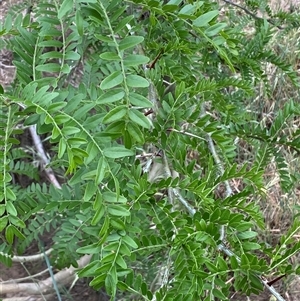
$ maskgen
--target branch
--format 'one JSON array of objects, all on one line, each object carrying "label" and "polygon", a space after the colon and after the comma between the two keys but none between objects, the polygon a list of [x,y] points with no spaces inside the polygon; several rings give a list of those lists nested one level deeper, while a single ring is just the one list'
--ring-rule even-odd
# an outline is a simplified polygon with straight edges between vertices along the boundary
[{"label": "branch", "polygon": [[17,283],[22,282],[28,280],[33,280],[31,279],[36,278],[43,275],[47,273],[49,273],[49,272],[48,268],[40,272],[33,275],[32,275],[25,277],[15,279],[5,280],[7,281],[2,281],[1,284],[13,283]]},{"label": "branch", "polygon": [[43,301],[47,300],[49,301],[54,299],[53,294],[49,294],[47,295],[42,295],[44,296],[40,298],[36,298],[33,300],[32,298],[24,297],[15,297],[9,298],[11,297],[2,299],[0,300],[5,301]]},{"label": "branch", "polygon": [[42,142],[39,136],[36,131],[36,125],[32,125],[34,126],[30,126],[29,130],[33,140],[34,144],[39,155],[43,163],[43,165],[45,172],[47,175],[49,179],[49,180],[56,188],[61,189],[61,185],[60,184],[56,178],[52,168],[46,166],[49,165],[50,161],[47,156],[44,150]]},{"label": "branch", "polygon": [[[252,17],[257,20],[264,20],[264,18],[259,17],[246,8],[236,3],[231,2],[233,1],[226,0],[222,0],[226,3],[236,7],[243,10],[244,12]],[[268,22],[276,27],[281,30],[286,28],[279,25],[275,24],[275,22],[270,19],[266,19]]]},{"label": "branch", "polygon": [[[220,159],[216,151],[213,140],[212,140],[211,136],[207,135],[207,141],[209,149],[213,157],[215,162],[218,167],[219,171],[221,174],[222,176],[224,173],[224,168]],[[230,185],[228,180],[224,181],[224,182],[226,189],[226,197],[232,196],[233,192]]]},{"label": "branch", "polygon": [[[37,295],[51,293],[53,292],[53,282],[51,277],[47,278],[47,279],[33,283],[12,283],[6,284],[0,281],[0,290],[1,294],[18,293],[24,293],[32,295]],[[72,266],[70,268],[66,268],[58,272],[54,276],[54,281],[59,284],[60,287],[68,284],[76,278],[76,273],[77,269]],[[78,265],[78,269],[85,267],[89,263],[91,256],[86,254],[77,261]]]},{"label": "branch", "polygon": [[45,251],[45,255],[44,253],[34,255],[26,256],[13,256],[12,259],[13,262],[21,262],[19,263],[29,262],[38,261],[44,258],[46,253],[46,255],[50,255],[50,254],[53,250],[51,247],[49,250]]},{"label": "branch", "polygon": [[187,132],[184,130],[180,130],[180,131],[173,128],[171,128],[167,130],[170,131],[183,134],[187,136],[188,136],[199,139],[200,140],[205,140],[205,139],[199,136],[192,133]]},{"label": "branch", "polygon": [[[61,185],[60,184],[56,178],[54,173],[51,167],[48,167],[50,161],[44,150],[44,148],[41,140],[39,136],[36,131],[36,125],[33,125],[28,128],[32,137],[35,147],[42,161],[45,172],[48,177],[49,180],[56,188],[61,189]],[[18,102],[15,103],[21,107],[21,108],[25,109],[27,107],[23,104]]]},{"label": "branch", "polygon": [[193,216],[196,212],[196,211],[182,196],[176,188],[173,188],[173,192],[174,194],[178,199],[181,203],[187,210],[190,214],[191,215]]},{"label": "branch", "polygon": [[[163,163],[165,176],[168,178],[172,177],[172,176],[168,162],[167,157],[164,150],[163,155]],[[174,195],[173,188],[169,187],[168,190],[168,194],[169,202],[172,206],[173,209],[174,207]]]}]

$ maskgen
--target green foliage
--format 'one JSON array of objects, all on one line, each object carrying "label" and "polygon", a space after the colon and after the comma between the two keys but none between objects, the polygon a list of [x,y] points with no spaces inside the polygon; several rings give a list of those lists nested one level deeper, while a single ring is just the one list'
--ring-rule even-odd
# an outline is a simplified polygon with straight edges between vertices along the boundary
[{"label": "green foliage", "polygon": [[[266,249],[257,234],[266,227],[261,209],[256,201],[268,193],[264,175],[265,169],[274,159],[283,192],[290,192],[296,180],[289,170],[282,150],[300,151],[299,130],[290,131],[289,123],[300,115],[300,107],[296,101],[288,100],[268,129],[254,114],[249,114],[247,106],[262,83],[266,93],[271,92],[264,66],[270,63],[281,69],[295,86],[299,85],[296,73],[270,50],[269,43],[274,33],[274,26],[265,20],[255,20],[253,36],[249,36],[231,23],[235,21],[220,15],[217,4],[209,1],[95,1],[51,1],[39,1],[33,6],[30,17],[21,15],[12,23],[11,15],[4,21],[1,32],[9,49],[13,50],[17,74],[11,90],[1,94],[0,164],[3,171],[1,178],[0,228],[4,242],[0,244],[0,261],[9,265],[13,254],[23,252],[46,232],[51,233],[56,267],[60,268],[72,265],[77,267],[77,260],[84,254],[92,254],[91,262],[79,271],[79,276],[92,278],[90,285],[97,289],[104,287],[112,299],[120,295],[147,300],[191,300],[227,300],[234,290],[248,294],[259,294],[263,288],[260,277],[271,272],[293,273],[288,260],[300,249],[292,236],[300,230],[296,221],[274,250]],[[19,126],[33,128],[49,142],[50,161],[40,163],[46,173],[49,166],[60,177],[61,187],[43,180],[38,168],[32,164],[34,154],[25,152],[19,144],[23,132]],[[239,158],[242,141],[254,149],[255,157],[250,161]],[[264,1],[247,1],[250,10],[254,12],[263,7],[270,15],[271,11]],[[31,182],[24,188],[15,183],[13,177],[18,174],[27,175]],[[177,85],[174,92],[166,93],[162,78],[168,78]],[[239,192],[232,193],[230,186],[233,180],[240,181]],[[228,287],[228,280],[234,276],[234,288]],[[17,248],[13,251],[12,245],[15,240]]]}]

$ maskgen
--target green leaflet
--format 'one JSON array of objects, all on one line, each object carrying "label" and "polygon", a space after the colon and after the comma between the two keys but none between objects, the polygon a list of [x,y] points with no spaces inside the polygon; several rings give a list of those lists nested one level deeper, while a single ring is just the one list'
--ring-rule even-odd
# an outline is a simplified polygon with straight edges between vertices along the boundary
[{"label": "green leaflet", "polygon": [[129,48],[131,48],[142,42],[143,42],[144,38],[140,36],[128,36],[126,37],[120,41],[119,45],[119,49],[121,50],[125,50]]},{"label": "green leaflet", "polygon": [[119,106],[113,109],[105,115],[102,122],[105,123],[110,123],[114,121],[118,120],[122,118],[126,115],[127,111],[127,108],[124,104],[123,106]]},{"label": "green leaflet", "polygon": [[110,89],[122,83],[123,81],[123,76],[121,72],[122,71],[115,71],[107,77],[101,82],[100,87],[103,90]]},{"label": "green leaflet", "polygon": [[193,21],[193,25],[199,27],[203,27],[207,25],[208,25],[209,22],[217,16],[219,15],[219,11],[215,10],[214,11],[210,11],[202,15],[195,20]]},{"label": "green leaflet", "polygon": [[133,156],[134,154],[135,153],[131,150],[127,149],[124,147],[118,146],[120,147],[110,147],[105,149],[104,151],[104,155],[108,158],[120,158],[129,156]]}]

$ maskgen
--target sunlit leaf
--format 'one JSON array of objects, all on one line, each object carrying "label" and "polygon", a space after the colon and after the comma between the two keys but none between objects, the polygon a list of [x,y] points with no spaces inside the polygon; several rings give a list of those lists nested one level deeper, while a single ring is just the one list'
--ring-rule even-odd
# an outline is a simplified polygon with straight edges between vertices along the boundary
[{"label": "sunlit leaf", "polygon": [[125,57],[124,61],[124,65],[127,66],[137,66],[143,64],[145,64],[149,62],[149,58],[145,56],[141,55],[133,54]]},{"label": "sunlit leaf", "polygon": [[8,217],[6,216],[2,216],[4,217],[0,217],[0,231],[2,231],[5,227],[6,229],[6,227],[8,223]]},{"label": "sunlit leaf", "polygon": [[120,58],[117,53],[111,52],[105,52],[101,54],[100,53],[100,58],[104,60],[120,61]]},{"label": "sunlit leaf", "polygon": [[102,156],[99,160],[96,172],[95,181],[96,185],[99,185],[102,181],[105,175],[106,169],[106,162],[104,158]]},{"label": "sunlit leaf", "polygon": [[17,216],[17,211],[14,205],[11,201],[7,201],[6,204],[6,209],[7,213],[13,215],[13,216]]},{"label": "sunlit leaf", "polygon": [[202,27],[207,26],[207,24],[217,16],[219,15],[219,11],[217,10],[213,10],[215,11],[210,11],[200,16],[196,19],[193,21],[193,25],[198,27]]},{"label": "sunlit leaf", "polygon": [[123,76],[121,72],[122,71],[116,71],[114,72],[103,80],[100,85],[100,88],[103,90],[110,89],[122,83],[123,81]]},{"label": "sunlit leaf", "polygon": [[120,146],[118,147],[110,147],[105,149],[104,151],[104,155],[108,158],[120,158],[129,156],[133,156],[134,154],[135,153],[131,150],[125,148],[125,147]]},{"label": "sunlit leaf", "polygon": [[81,10],[77,8],[75,16],[76,24],[75,22],[77,30],[79,35],[82,36],[83,36],[84,32],[84,28],[83,24],[84,22],[83,18],[81,14]]},{"label": "sunlit leaf", "polygon": [[127,236],[122,237],[122,240],[129,246],[135,249],[139,247],[138,246],[134,240],[129,236],[125,235]]},{"label": "sunlit leaf", "polygon": [[147,99],[147,98],[139,94],[132,92],[129,96],[129,100],[132,105],[143,108],[149,108],[153,107],[153,103]]},{"label": "sunlit leaf", "polygon": [[73,8],[73,0],[64,0],[61,5],[58,11],[58,18],[61,19],[67,14],[67,12]]},{"label": "sunlit leaf", "polygon": [[225,23],[218,23],[216,24],[215,24],[211,26],[205,30],[205,34],[208,36],[213,36],[217,34],[228,25]]},{"label": "sunlit leaf", "polygon": [[125,50],[129,48],[131,48],[144,41],[144,37],[140,36],[128,36],[126,37],[120,41],[119,46],[120,50]]},{"label": "sunlit leaf", "polygon": [[139,111],[135,109],[131,109],[130,111],[129,109],[128,115],[130,119],[131,120],[136,123],[145,128],[150,129],[151,127],[151,123],[149,119],[143,114]]},{"label": "sunlit leaf", "polygon": [[107,209],[108,213],[115,216],[129,216],[130,214],[131,213],[127,209],[120,205],[116,205],[110,204]]},{"label": "sunlit leaf", "polygon": [[94,244],[84,246],[77,249],[76,252],[80,253],[81,254],[96,254],[100,252],[101,252],[101,246],[98,245],[98,243],[92,243]]},{"label": "sunlit leaf", "polygon": [[102,122],[105,123],[110,123],[114,121],[118,120],[122,118],[126,115],[127,111],[127,106],[123,105],[124,106],[118,106],[113,109],[105,115]]},{"label": "sunlit leaf", "polygon": [[96,100],[97,104],[103,104],[112,103],[122,99],[124,97],[125,93],[123,89],[112,89],[114,90],[110,90],[103,94]]},{"label": "sunlit leaf", "polygon": [[112,203],[124,203],[124,205],[127,201],[127,199],[123,196],[117,196],[117,194],[113,192],[104,192],[103,194],[103,198],[105,202]]},{"label": "sunlit leaf", "polygon": [[131,87],[148,87],[149,85],[149,81],[146,79],[138,75],[136,75],[130,74],[132,75],[128,75],[126,81],[127,79],[127,85]]},{"label": "sunlit leaf", "polygon": [[14,240],[14,236],[13,225],[8,225],[5,230],[5,237],[8,243],[11,244],[12,244]]},{"label": "sunlit leaf", "polygon": [[59,72],[61,67],[59,64],[55,63],[49,63],[45,64],[36,66],[36,70],[38,71],[49,72]]}]

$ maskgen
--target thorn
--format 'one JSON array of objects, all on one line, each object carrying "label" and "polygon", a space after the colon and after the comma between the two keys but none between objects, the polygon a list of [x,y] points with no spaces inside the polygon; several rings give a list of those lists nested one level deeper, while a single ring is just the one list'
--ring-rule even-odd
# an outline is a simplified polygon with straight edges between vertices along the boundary
[{"label": "thorn", "polygon": [[282,275],[268,282],[267,281],[267,285],[271,286],[276,282],[282,278],[286,276],[286,274]]}]

